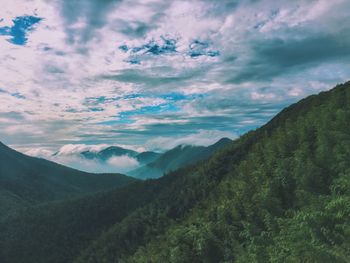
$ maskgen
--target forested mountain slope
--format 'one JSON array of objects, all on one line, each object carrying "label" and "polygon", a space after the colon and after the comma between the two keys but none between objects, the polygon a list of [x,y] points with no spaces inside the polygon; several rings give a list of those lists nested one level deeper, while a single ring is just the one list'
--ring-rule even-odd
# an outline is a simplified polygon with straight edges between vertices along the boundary
[{"label": "forested mountain slope", "polygon": [[27,156],[16,151],[0,143],[0,217],[10,210],[21,207],[51,201],[80,196],[89,193],[120,187],[136,180],[120,174],[92,174],[83,172],[60,165],[43,159]]},{"label": "forested mountain slope", "polygon": [[[266,125],[256,131],[248,133],[223,151],[187,175],[187,186],[168,194],[173,197],[163,204],[155,202],[146,209],[130,216],[127,220],[114,226],[83,253],[76,262],[136,262],[350,262],[350,256],[350,111],[350,83],[345,83],[328,92],[307,98],[285,109]],[[122,229],[134,229],[134,224],[139,221],[146,222],[142,234],[130,239],[133,246],[124,246],[126,237],[120,234]]]},{"label": "forested mountain slope", "polygon": [[[160,179],[135,183],[122,189],[100,195],[30,210],[0,225],[0,262],[74,262],[78,263],[143,262],[206,262],[210,263],[221,262],[350,262],[350,82],[329,91],[309,97],[285,109],[262,128],[244,135],[206,161],[191,167],[173,172]],[[104,212],[97,208],[106,203]],[[76,223],[85,217],[87,222]],[[69,213],[80,209],[84,212]]]}]

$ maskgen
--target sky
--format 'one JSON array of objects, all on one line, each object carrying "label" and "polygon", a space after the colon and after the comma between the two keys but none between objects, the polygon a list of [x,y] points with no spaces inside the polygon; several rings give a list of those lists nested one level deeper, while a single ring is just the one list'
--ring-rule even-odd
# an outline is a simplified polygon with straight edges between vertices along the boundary
[{"label": "sky", "polygon": [[350,78],[350,1],[346,0],[220,0],[193,0],[189,1],[143,0],[0,0],[0,141],[33,155],[40,155],[71,147],[77,149],[110,145],[119,145],[138,150],[165,150],[180,144],[208,145],[223,137],[236,138],[248,131],[264,124],[283,108],[308,95],[329,89]]}]

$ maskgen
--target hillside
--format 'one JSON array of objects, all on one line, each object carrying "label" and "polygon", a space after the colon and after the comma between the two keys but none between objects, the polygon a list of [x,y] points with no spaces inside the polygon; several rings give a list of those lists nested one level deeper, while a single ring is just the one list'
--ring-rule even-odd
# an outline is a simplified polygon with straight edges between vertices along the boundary
[{"label": "hillside", "polygon": [[3,215],[13,209],[44,202],[81,196],[86,194],[123,186],[136,180],[129,177],[118,174],[92,174],[79,171],[42,159],[24,155],[0,143],[0,212]]},{"label": "hillside", "polygon": [[333,89],[305,99],[287,108],[260,129],[248,133],[230,144],[206,161],[168,174],[160,179],[134,183],[121,189],[84,198],[32,208],[0,224],[0,261],[6,263],[26,262],[30,263],[51,262],[99,263],[120,262],[170,262],[174,263],[189,262],[350,262],[350,121],[350,81]]},{"label": "hillside", "polygon": [[161,154],[159,153],[154,152],[150,151],[145,151],[147,152],[142,152],[138,154],[135,156],[137,160],[140,164],[144,164],[145,165],[152,162],[161,156]]},{"label": "hillside", "polygon": [[218,150],[224,147],[228,144],[232,142],[229,138],[223,138],[214,144],[207,147],[202,146],[184,145],[180,145],[160,155],[158,158],[144,166],[129,172],[130,175],[140,179],[157,178],[161,177],[164,174],[195,163],[201,160],[204,160],[208,158]]}]

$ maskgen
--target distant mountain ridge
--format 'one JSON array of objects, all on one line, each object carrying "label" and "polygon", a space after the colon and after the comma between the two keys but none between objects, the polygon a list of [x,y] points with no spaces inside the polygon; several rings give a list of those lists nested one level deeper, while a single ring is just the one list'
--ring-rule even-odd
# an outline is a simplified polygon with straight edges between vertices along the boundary
[{"label": "distant mountain ridge", "polygon": [[162,154],[150,151],[143,152],[139,152],[121,147],[117,146],[110,146],[100,151],[91,151],[89,150],[81,152],[80,155],[87,159],[93,160],[91,159],[93,159],[97,160],[101,162],[105,162],[109,160],[110,158],[115,157],[125,156],[125,155],[136,159],[139,163],[143,165],[153,161],[161,155]]},{"label": "distant mountain ridge", "polygon": [[159,153],[151,151],[139,152],[121,147],[117,146],[110,146],[99,151],[93,151],[89,150],[81,152],[80,155],[84,158],[90,160],[96,160],[102,163],[108,162],[108,160],[114,157],[128,156],[135,159],[140,165],[138,168],[125,172],[128,175],[140,179],[158,178],[167,173],[208,158],[216,151],[222,148],[233,141],[228,138],[223,138],[212,145],[206,147],[206,146],[189,145],[185,144],[179,145],[163,153]]},{"label": "distant mountain ridge", "polygon": [[140,179],[157,178],[161,177],[164,174],[195,163],[201,160],[204,160],[210,157],[213,153],[229,144],[233,141],[228,138],[223,138],[218,141],[212,145],[206,147],[204,146],[184,145],[180,145],[170,150],[165,152],[152,162],[149,163],[141,167],[129,172],[128,175],[133,176]]},{"label": "distant mountain ridge", "polygon": [[116,156],[120,156],[127,155],[131,157],[134,157],[138,155],[138,152],[120,147],[118,146],[111,146],[97,152],[89,151],[85,151],[81,153],[81,155],[88,159],[98,159],[102,161],[105,161],[112,157]]}]

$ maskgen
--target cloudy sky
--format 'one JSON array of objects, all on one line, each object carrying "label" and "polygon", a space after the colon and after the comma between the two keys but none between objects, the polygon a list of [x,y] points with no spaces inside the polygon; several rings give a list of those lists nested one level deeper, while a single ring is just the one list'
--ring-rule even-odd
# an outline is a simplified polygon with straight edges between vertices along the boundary
[{"label": "cloudy sky", "polygon": [[73,144],[83,145],[128,145],[133,148],[162,149],[172,147],[179,143],[208,144],[224,136],[234,138],[247,131],[263,124],[284,107],[306,96],[329,88],[350,78],[350,0],[220,0],[201,0],[181,1],[171,0],[0,0],[0,140],[16,148],[33,151],[54,150]]}]

